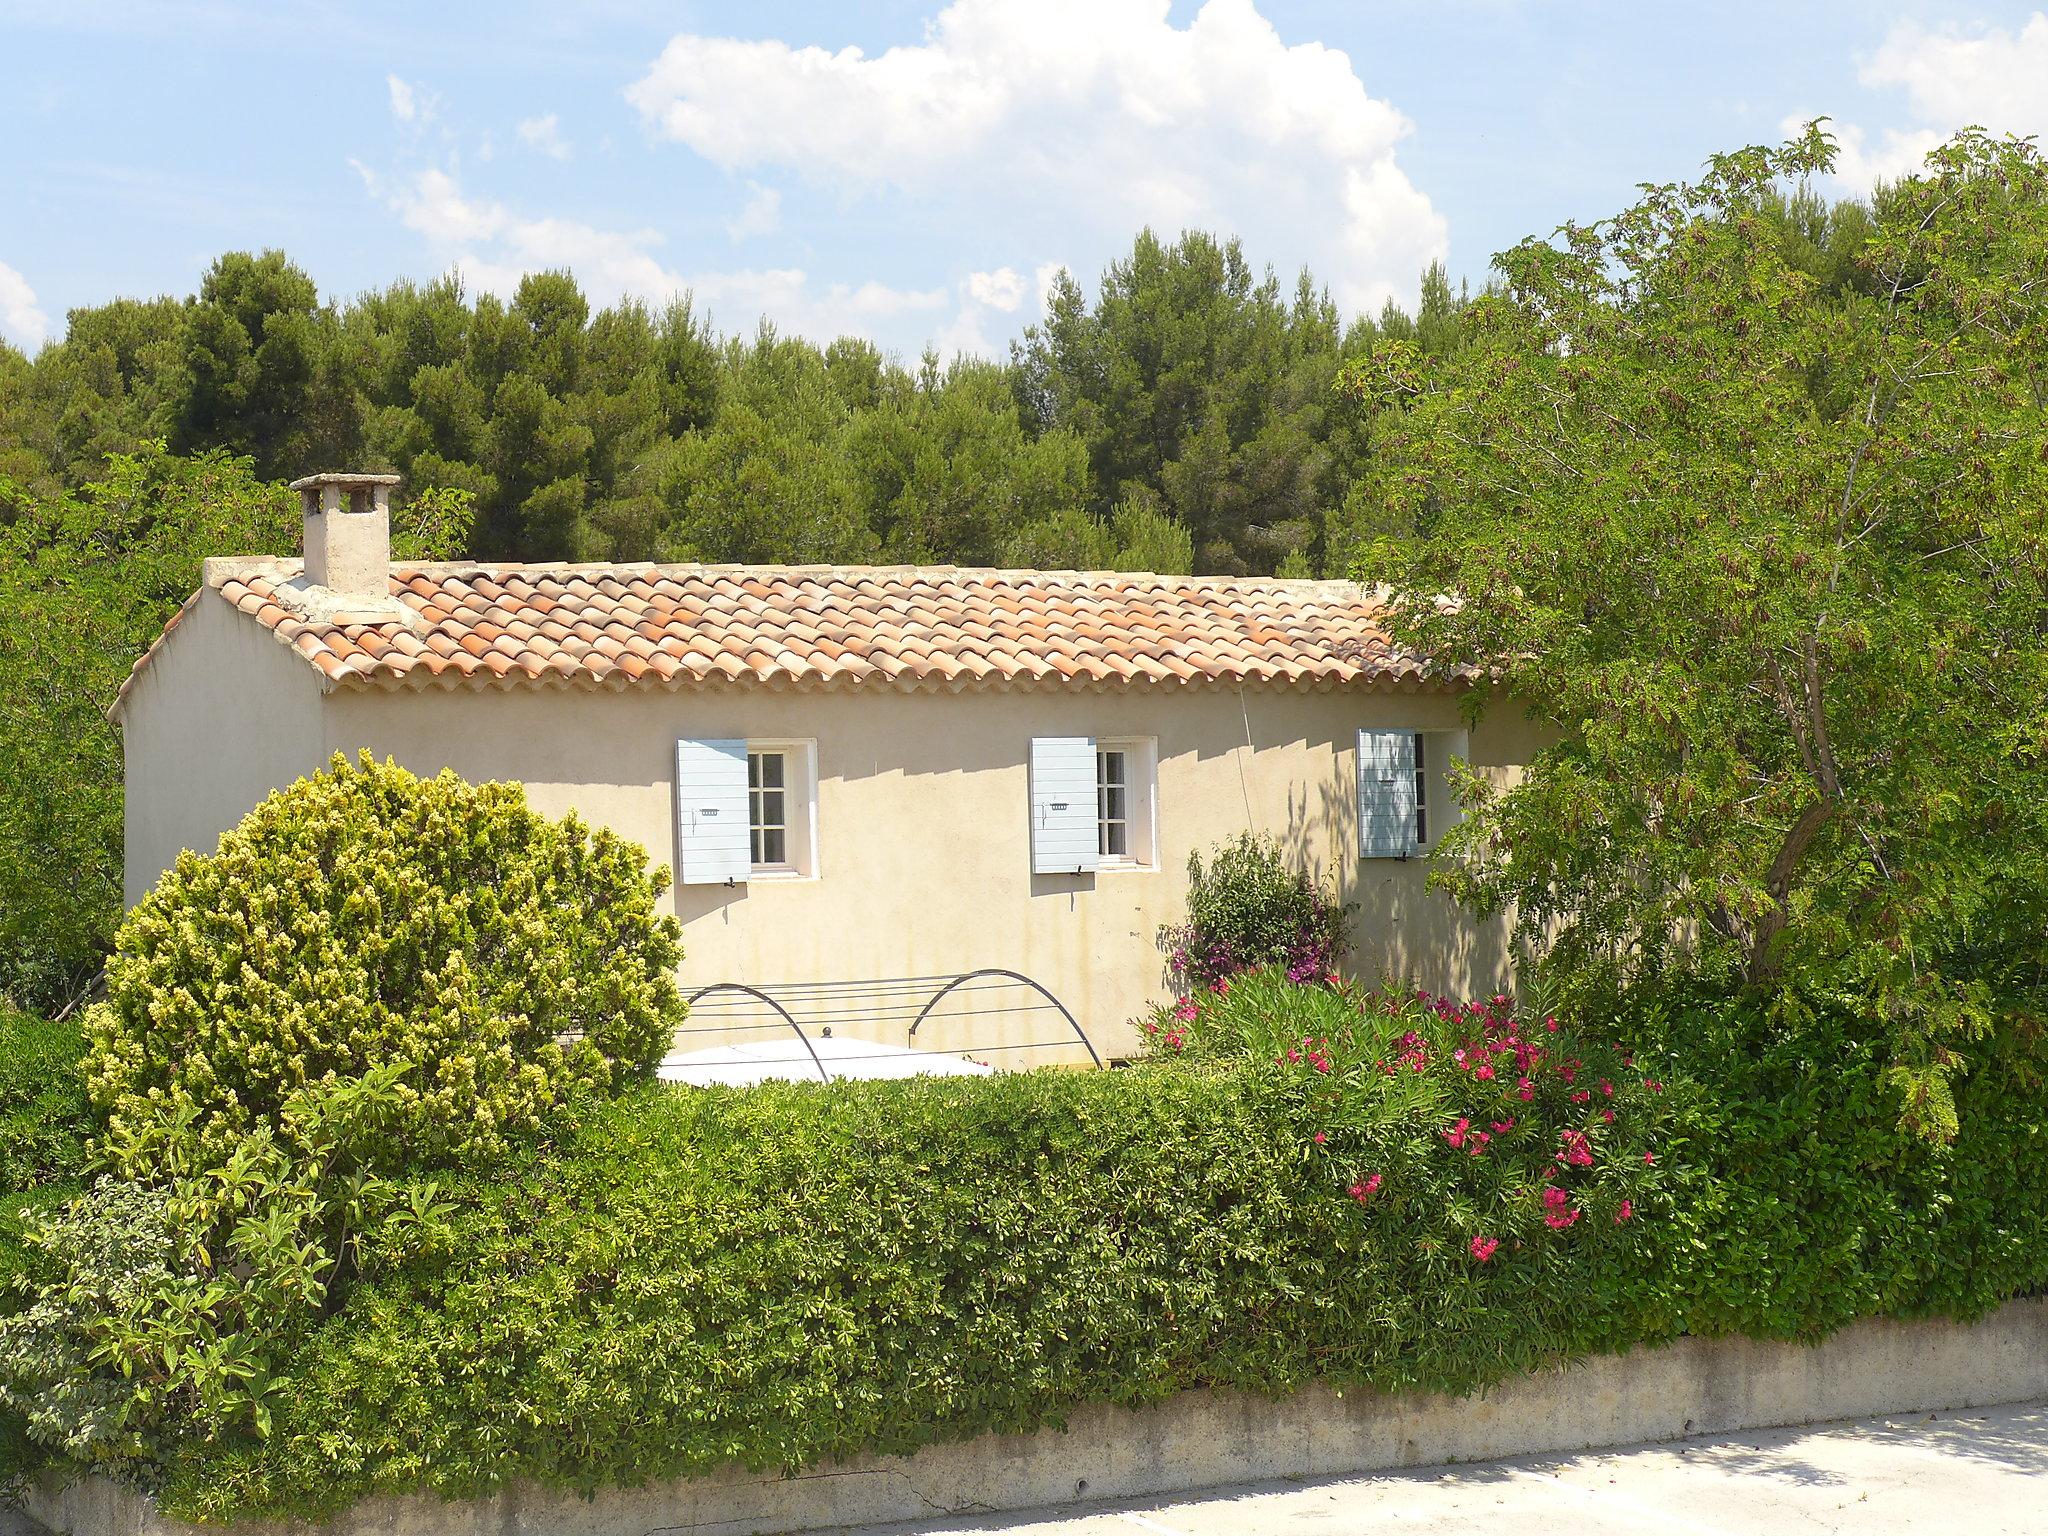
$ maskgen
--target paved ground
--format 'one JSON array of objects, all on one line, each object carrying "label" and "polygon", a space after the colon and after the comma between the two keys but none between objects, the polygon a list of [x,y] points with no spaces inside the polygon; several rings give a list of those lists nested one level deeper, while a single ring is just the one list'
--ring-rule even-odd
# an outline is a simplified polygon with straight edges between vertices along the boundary
[{"label": "paved ground", "polygon": [[1496,1532],[1519,1536],[1556,1532],[1582,1536],[1778,1536],[1782,1533],[1937,1536],[2048,1536],[2048,1404],[1955,1415],[1921,1415],[1685,1441],[1619,1451],[1530,1458],[1325,1482],[1256,1484],[1168,1501],[1075,1506],[1058,1514],[961,1519],[868,1529],[866,1536],[961,1536],[982,1531],[1014,1536],[1331,1536]]},{"label": "paved ground", "polygon": [[[868,1528],[864,1536],[1140,1536],[1350,1536],[1354,1533],[1436,1536],[1484,1530],[1523,1536],[1570,1532],[1574,1536],[1799,1536],[1854,1532],[1854,1536],[2048,1536],[2048,1404],[1955,1415],[1916,1415],[1568,1456],[1548,1456],[1326,1482],[1255,1484],[1171,1501],[1076,1506],[1053,1515],[987,1517]],[[41,1536],[40,1529],[0,1506],[0,1536]]]}]

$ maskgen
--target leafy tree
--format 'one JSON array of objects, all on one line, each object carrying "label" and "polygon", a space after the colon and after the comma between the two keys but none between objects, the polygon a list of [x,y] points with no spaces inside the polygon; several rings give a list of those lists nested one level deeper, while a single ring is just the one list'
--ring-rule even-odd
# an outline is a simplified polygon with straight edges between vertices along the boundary
[{"label": "leafy tree", "polygon": [[1463,351],[1428,359],[1409,341],[1385,340],[1349,379],[1378,409],[1376,494],[1429,525],[1421,544],[1381,543],[1369,567],[1395,584],[1402,633],[1451,668],[1477,669],[1491,707],[1524,707],[1555,737],[1515,788],[1468,782],[1473,814],[1447,837],[1446,884],[1485,910],[1518,905],[1526,931],[1547,934],[1554,975],[1632,979],[1680,965],[1776,993],[1797,983],[1855,996],[1887,1043],[1908,1119],[1935,1134],[1953,1132],[1954,1044],[2043,999],[2048,887],[2048,315],[2039,285],[2048,254],[2048,167],[2030,143],[1961,134],[1860,218],[1829,218],[1826,242],[1810,240],[1813,204],[1783,190],[1830,167],[1834,146],[1817,126],[1786,145],[1715,157],[1699,184],[1656,187],[1615,219],[1523,244],[1498,259],[1503,286],[1470,306]]},{"label": "leafy tree", "polygon": [[224,550],[285,554],[297,548],[297,513],[289,493],[256,480],[249,462],[218,451],[185,460],[157,445],[139,455],[116,455],[101,478],[74,495],[38,496],[0,482],[0,499],[17,505],[17,517],[0,532],[0,831],[0,991],[27,1006],[50,1007],[74,997],[97,969],[121,907],[121,760],[118,733],[104,715],[133,662],[198,583],[201,559]]},{"label": "leafy tree", "polygon": [[332,315],[321,308],[313,279],[275,249],[256,256],[233,252],[217,260],[203,278],[198,299],[184,318],[182,360],[185,387],[175,408],[173,446],[182,453],[218,446],[252,458],[263,477],[288,477],[310,460],[318,423],[316,393]]},{"label": "leafy tree", "polygon": [[1028,422],[1041,432],[1064,426],[1086,443],[1094,480],[1093,511],[1101,518],[1134,491],[1154,495],[1192,535],[1197,570],[1270,571],[1292,550],[1319,550],[1325,513],[1342,495],[1325,439],[1337,413],[1331,388],[1340,358],[1340,324],[1334,308],[1303,273],[1290,304],[1272,274],[1256,279],[1238,244],[1190,231],[1168,246],[1148,230],[1140,234],[1129,257],[1109,265],[1093,308],[1072,278],[1061,273],[1048,297],[1047,316],[1012,349],[1015,382]]}]

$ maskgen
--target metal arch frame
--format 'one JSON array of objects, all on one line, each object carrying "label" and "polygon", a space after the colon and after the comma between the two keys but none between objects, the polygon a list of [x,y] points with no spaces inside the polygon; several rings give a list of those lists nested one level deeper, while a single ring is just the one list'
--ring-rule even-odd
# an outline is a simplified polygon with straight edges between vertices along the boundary
[{"label": "metal arch frame", "polygon": [[1089,1054],[1096,1068],[1102,1068],[1102,1061],[1085,1032],[1071,1013],[1057,997],[1034,979],[1014,971],[998,968],[982,968],[955,976],[927,1001],[909,1027],[907,1038],[913,1041],[919,1027],[945,997],[968,982],[978,978],[999,977],[1026,985],[1039,993],[1063,1016]]},{"label": "metal arch frame", "polygon": [[833,1080],[807,1035],[791,1014],[769,994],[751,985],[728,981],[709,984],[694,991],[685,1000],[686,1006],[693,1005],[703,997],[717,992],[738,992],[752,997],[769,1006],[785,1021],[806,1049],[819,1073],[822,1081],[829,1083]]}]

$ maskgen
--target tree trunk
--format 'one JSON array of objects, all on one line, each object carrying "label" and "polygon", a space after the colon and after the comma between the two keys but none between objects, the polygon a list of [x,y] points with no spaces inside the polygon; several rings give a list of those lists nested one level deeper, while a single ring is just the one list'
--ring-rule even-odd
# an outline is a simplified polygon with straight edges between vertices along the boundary
[{"label": "tree trunk", "polygon": [[1836,801],[1824,798],[1809,805],[1787,833],[1765,879],[1765,888],[1774,906],[1759,919],[1751,936],[1745,974],[1753,985],[1767,982],[1778,976],[1782,962],[1775,949],[1789,921],[1789,891],[1793,875],[1810,845],[1836,811]]}]

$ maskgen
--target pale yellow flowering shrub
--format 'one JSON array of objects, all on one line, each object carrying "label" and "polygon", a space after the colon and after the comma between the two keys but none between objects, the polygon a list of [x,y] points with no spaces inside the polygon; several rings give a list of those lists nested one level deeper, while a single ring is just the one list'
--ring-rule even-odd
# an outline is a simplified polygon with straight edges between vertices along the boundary
[{"label": "pale yellow flowering shrub", "polygon": [[365,753],[355,765],[337,754],[325,771],[268,797],[206,857],[185,853],[123,923],[107,971],[107,996],[88,1019],[88,1091],[110,1120],[106,1143],[118,1165],[125,1147],[161,1146],[157,1130],[174,1123],[201,1148],[223,1148],[267,1124],[290,1138],[294,1121],[346,1083],[378,1068],[402,1067],[392,1105],[361,1132],[376,1144],[350,1149],[358,1164],[432,1163],[495,1155],[576,1089],[610,1092],[651,1072],[684,1015],[675,975],[681,956],[678,925],[655,908],[669,878],[638,846],[569,817],[558,821],[531,811],[518,784],[469,784],[448,773],[426,780]]}]

